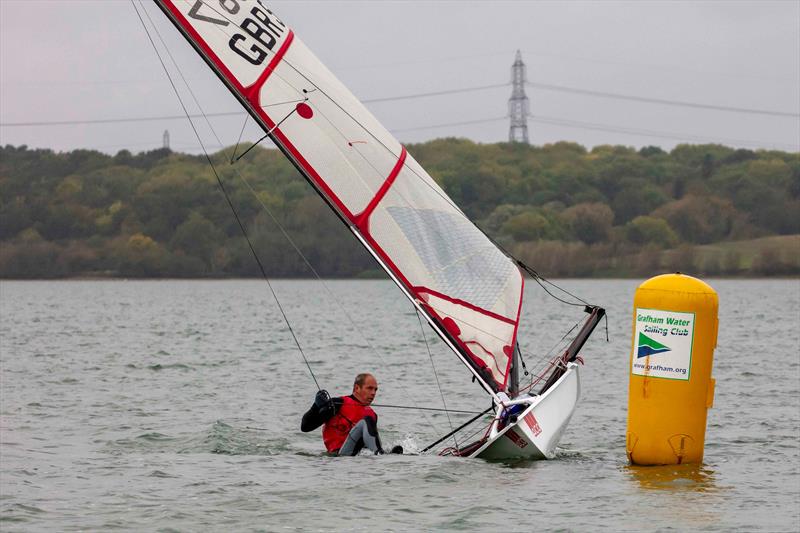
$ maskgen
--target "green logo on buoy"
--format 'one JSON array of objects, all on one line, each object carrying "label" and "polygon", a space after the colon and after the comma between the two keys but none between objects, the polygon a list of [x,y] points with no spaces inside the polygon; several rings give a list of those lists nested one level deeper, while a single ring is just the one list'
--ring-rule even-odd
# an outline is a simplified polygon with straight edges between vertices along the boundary
[{"label": "green logo on buoy", "polygon": [[639,358],[671,351],[672,349],[647,336],[640,332],[638,340],[637,359]]}]

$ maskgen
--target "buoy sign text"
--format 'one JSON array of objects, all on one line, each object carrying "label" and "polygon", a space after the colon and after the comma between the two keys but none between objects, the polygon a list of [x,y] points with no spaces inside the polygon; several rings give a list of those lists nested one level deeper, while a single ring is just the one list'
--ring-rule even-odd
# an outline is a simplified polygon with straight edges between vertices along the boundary
[{"label": "buoy sign text", "polygon": [[690,375],[695,314],[652,309],[636,308],[636,323],[631,370],[632,374],[667,379],[688,380]]}]

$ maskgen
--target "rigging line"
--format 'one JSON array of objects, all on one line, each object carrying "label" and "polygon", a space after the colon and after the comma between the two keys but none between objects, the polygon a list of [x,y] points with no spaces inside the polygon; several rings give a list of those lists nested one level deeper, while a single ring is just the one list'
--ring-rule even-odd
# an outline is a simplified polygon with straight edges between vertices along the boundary
[{"label": "rigging line", "polygon": [[800,117],[800,113],[730,106],[725,106],[685,101],[665,99],[600,91],[550,84],[546,84],[531,82],[525,83],[532,88],[606,98],[656,104],[731,112],[754,114],[795,118]]},{"label": "rigging line", "polygon": [[525,361],[524,362],[522,351],[519,346],[519,344],[517,341],[516,347],[519,358],[521,365],[522,368],[524,372],[524,376],[528,376],[530,373],[527,369],[527,367]]},{"label": "rigging line", "polygon": [[[419,312],[416,306],[414,306],[415,313],[418,319],[423,339],[428,353],[438,389],[440,393],[450,429],[453,429],[449,411],[448,411],[444,393],[441,387],[438,375],[435,366],[432,353],[430,349]],[[458,444],[454,434],[453,439],[457,448]]]},{"label": "rigging line", "polygon": [[[103,119],[70,120],[50,121],[8,122],[0,122],[0,127],[27,127],[50,126],[84,125],[95,124],[105,124],[158,121],[163,120],[185,120],[187,115],[159,115],[161,116],[138,117],[123,117]],[[224,112],[219,112],[205,113],[204,115],[196,114],[189,114],[190,118],[218,117],[239,116],[243,114],[248,114],[244,111],[228,111]],[[262,105],[258,107],[262,109],[293,103],[298,103],[303,101],[303,99],[294,100]]]},{"label": "rigging line", "polygon": [[454,430],[440,438],[431,444],[425,447],[420,453],[421,454],[426,452],[443,441],[456,433],[462,429],[468,426],[492,410],[493,410],[494,406],[493,405],[488,408],[475,416]]},{"label": "rigging line", "polygon": [[[593,305],[567,291],[556,284],[548,280],[542,276],[536,271],[530,267],[521,260],[515,258],[516,263],[528,273],[536,283],[540,285],[544,291],[555,299],[565,304],[575,306],[584,306],[595,307]],[[569,302],[551,293],[543,284],[544,282],[554,287],[575,299],[582,303]]]},{"label": "rigging line", "polygon": [[[99,124],[141,122],[167,120],[182,120],[186,119],[186,115],[165,115],[161,116],[141,117],[130,117],[103,119],[71,120],[53,121],[39,121],[0,123],[1,127],[26,127],[49,126],[76,125]],[[237,112],[217,112],[215,113],[209,113],[208,116],[229,116],[241,113]],[[190,115],[191,118],[202,118],[198,115]]]},{"label": "rigging line", "polygon": [[[242,174],[236,166],[233,171],[246,186],[283,235],[315,276],[322,284],[332,301],[336,304],[355,330],[360,331],[352,317],[344,308],[339,300],[333,294],[330,288],[321,277],[308,259],[302,252],[277,219],[261,199],[247,179]],[[154,29],[171,60],[187,87],[197,107],[202,111],[202,106],[186,80],[180,68],[164,42],[154,24]],[[385,366],[387,366],[385,360],[369,341],[362,335],[363,340],[378,357]],[[222,144],[214,128],[206,117],[206,123],[219,144]],[[309,99],[307,97],[303,99],[293,100],[279,104],[271,104],[262,108],[289,103],[301,102]],[[413,404],[415,402],[413,397],[405,386],[400,385]],[[426,413],[423,413],[426,422],[435,429],[436,427],[428,417]]]},{"label": "rigging line", "polygon": [[360,100],[363,104],[370,103],[377,103],[390,101],[407,100],[427,97],[448,95],[462,93],[478,91],[511,86],[510,82],[505,83],[456,89],[443,90],[439,91],[396,96],[384,97]]},{"label": "rigging line", "polygon": [[[583,304],[590,307],[594,307],[594,305],[589,303],[581,298],[571,293],[565,289],[546,278],[539,276],[539,280],[544,283],[546,283],[566,294],[571,297],[577,300]],[[571,303],[571,305],[579,306],[580,304]]]},{"label": "rigging line", "polygon": [[[796,146],[790,144],[770,141],[737,139],[714,137],[709,137],[677,132],[669,132],[632,128],[625,128],[617,126],[599,123],[592,123],[534,115],[530,115],[531,121],[576,129],[583,129],[595,131],[601,131],[675,140],[691,140],[708,143],[718,143],[722,142],[760,147],[777,147],[788,150],[796,150]],[[460,122],[444,123],[432,125],[395,129],[389,130],[393,133],[397,133],[457,126],[504,121],[508,120],[508,116]]]},{"label": "rigging line", "polygon": [[231,165],[238,161],[246,155],[251,150],[257,146],[260,142],[269,137],[271,133],[278,129],[278,127],[286,121],[286,119],[292,116],[297,109],[293,109],[289,114],[282,118],[280,122],[279,122],[259,139],[255,142],[246,150],[238,157],[235,160],[231,159]]},{"label": "rigging line", "polygon": [[[207,161],[213,172],[231,210],[244,236],[261,272],[263,278],[267,283],[286,324],[318,390],[321,389],[295,333],[274,290],[261,261],[231,200],[222,180],[205,148],[202,139],[191,118],[189,118],[190,124],[202,148]],[[159,51],[135,2],[131,0],[132,5],[165,72],[185,114],[188,119],[188,111]],[[141,4],[140,6],[149,20],[149,15]],[[158,32],[154,25],[154,31]]]},{"label": "rigging line", "polygon": [[235,161],[232,160],[232,164],[233,163],[239,160],[243,157],[262,141],[267,138],[284,122],[296,112],[297,108],[295,107],[282,119],[270,129],[260,138],[256,141],[246,150],[242,154],[237,157]]},{"label": "rigging line", "polygon": [[536,283],[539,284],[546,293],[558,301],[567,305],[575,306],[579,307],[590,306],[590,304],[586,303],[581,299],[569,293],[563,289],[556,285],[551,282],[547,282],[553,286],[575,298],[583,303],[570,302],[559,297],[555,295],[547,289],[542,282],[539,276],[533,278]]},{"label": "rigging line", "polygon": [[500,117],[456,122],[422,126],[408,128],[392,129],[391,132],[395,133],[431,129],[436,129],[444,127],[457,126],[469,125],[503,121],[508,120],[509,116],[504,116]]},{"label": "rigging line", "polygon": [[450,409],[444,409],[427,407],[411,406],[394,405],[378,404],[369,404],[373,407],[387,408],[404,409],[411,410],[432,411],[453,413],[460,414],[477,414],[477,411],[458,410]]},{"label": "rigging line", "polygon": [[245,113],[245,118],[238,138],[235,147],[234,145],[233,153],[230,160],[230,162],[232,165],[235,161],[236,152],[240,143],[246,126],[249,120],[249,113]]},{"label": "rigging line", "polygon": [[[560,351],[559,347],[576,328],[583,322],[579,320],[551,347],[552,348],[536,361],[536,367],[538,368],[541,363],[545,361],[550,361],[554,358],[553,354],[557,351]],[[531,379],[530,383],[524,390],[529,388],[533,385],[534,381],[541,379],[541,377],[534,375]]]},{"label": "rigging line", "polygon": [[[490,431],[495,415],[493,413],[492,420],[484,427],[486,428],[479,427],[468,434],[467,438],[463,439],[468,441],[473,439],[477,434],[483,433],[482,438],[486,438]],[[497,410],[496,406],[493,404],[486,410],[488,411],[490,410],[495,411]]]}]

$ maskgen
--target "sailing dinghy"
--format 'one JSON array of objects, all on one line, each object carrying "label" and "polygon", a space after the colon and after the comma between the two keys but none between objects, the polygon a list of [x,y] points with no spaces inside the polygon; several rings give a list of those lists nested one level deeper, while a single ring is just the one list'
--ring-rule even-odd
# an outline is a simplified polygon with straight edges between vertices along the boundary
[{"label": "sailing dinghy", "polygon": [[314,55],[291,29],[259,0],[153,0],[264,131],[370,253],[492,399],[494,416],[486,433],[471,445],[447,449],[446,454],[493,459],[524,458],[551,458],[580,397],[578,353],[604,313],[602,308],[587,305],[588,317],[570,346],[553,360],[550,371],[537,391],[520,391],[518,337],[524,281],[520,266],[535,274],[500,248],[472,223],[419,164],[336,77]]}]

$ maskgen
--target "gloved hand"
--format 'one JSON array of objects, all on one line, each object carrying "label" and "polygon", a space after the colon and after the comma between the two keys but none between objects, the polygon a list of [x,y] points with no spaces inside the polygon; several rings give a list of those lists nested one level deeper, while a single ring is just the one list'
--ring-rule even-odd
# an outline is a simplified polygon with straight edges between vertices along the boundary
[{"label": "gloved hand", "polygon": [[321,412],[333,409],[333,404],[330,396],[328,392],[324,389],[318,391],[315,397],[314,406]]}]

